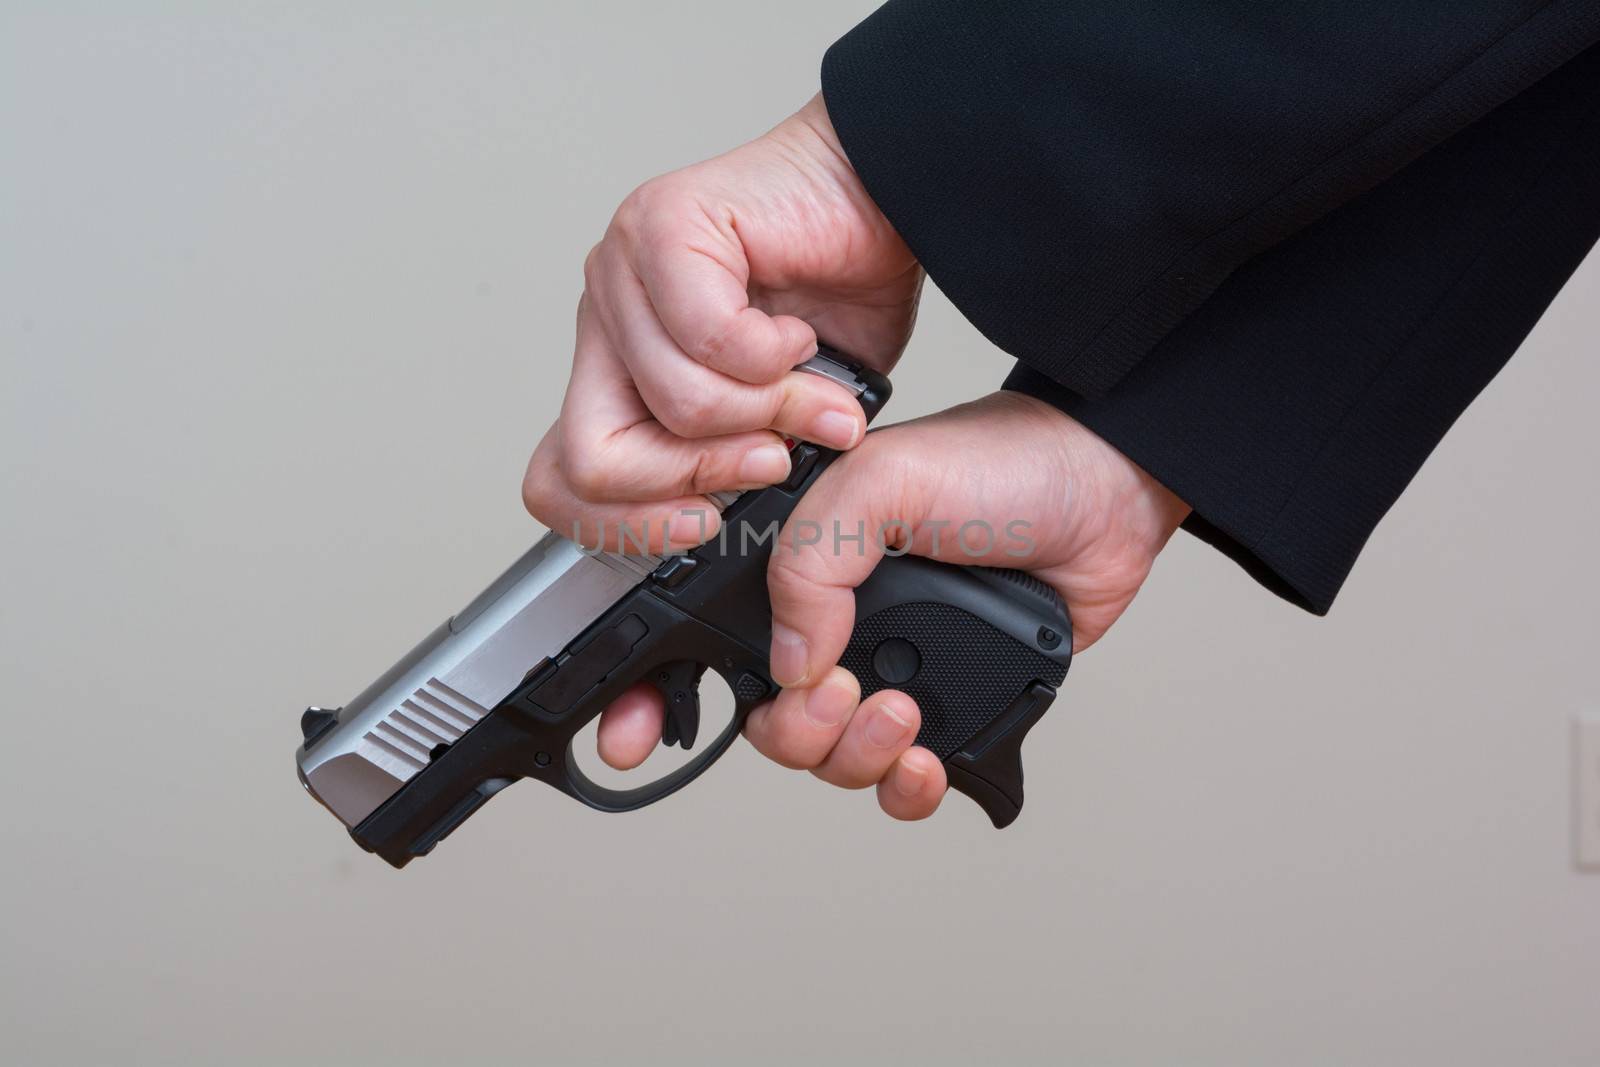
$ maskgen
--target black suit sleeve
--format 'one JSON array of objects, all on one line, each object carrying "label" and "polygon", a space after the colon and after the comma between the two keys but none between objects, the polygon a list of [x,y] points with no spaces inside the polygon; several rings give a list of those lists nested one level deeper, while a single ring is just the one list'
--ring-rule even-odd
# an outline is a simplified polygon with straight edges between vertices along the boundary
[{"label": "black suit sleeve", "polygon": [[1600,50],[1579,55],[1600,36],[1600,5],[1469,0],[1428,10],[1389,3],[982,4],[892,2],[832,49],[823,67],[826,101],[845,148],[870,191],[947,294],[981,330],[1021,361],[1008,383],[1073,413],[1194,506],[1190,529],[1231,553],[1274,590],[1313,610],[1325,612],[1368,535],[1457,416],[1504,363],[1600,233]]},{"label": "black suit sleeve", "polygon": [[1103,394],[1239,265],[1390,175],[1600,39],[1600,4],[1592,0],[1459,0],[1427,4],[1373,0],[892,0],[828,50],[822,67],[825,102],[847,153],[868,189],[945,292],[995,344],[1064,386],[1086,395]]}]

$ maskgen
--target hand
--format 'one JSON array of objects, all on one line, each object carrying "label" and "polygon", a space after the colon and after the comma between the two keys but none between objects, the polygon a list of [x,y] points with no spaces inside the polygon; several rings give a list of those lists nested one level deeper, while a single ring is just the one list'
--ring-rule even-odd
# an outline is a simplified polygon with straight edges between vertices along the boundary
[{"label": "hand", "polygon": [[627,197],[585,264],[585,292],[579,306],[573,370],[560,417],[535,450],[523,485],[526,506],[543,524],[586,543],[618,550],[621,523],[646,528],[651,552],[690,546],[716,530],[716,511],[704,494],[765,486],[787,477],[789,460],[780,433],[845,450],[862,439],[866,419],[854,398],[838,385],[791,369],[815,353],[818,336],[881,371],[888,371],[903,350],[913,324],[923,274],[907,248],[862,187],[840,148],[820,96],[765,136],[730,153],[650,181]]},{"label": "hand", "polygon": [[[937,808],[947,785],[943,766],[931,752],[912,745],[920,724],[918,709],[906,694],[882,690],[861,707],[855,677],[836,665],[854,627],[854,591],[885,554],[874,534],[884,529],[891,548],[950,562],[1020,568],[1045,581],[1063,597],[1071,613],[1075,652],[1096,642],[1131,603],[1157,556],[1190,509],[1131,461],[1060,411],[1022,394],[998,393],[969,404],[869,435],[859,448],[837,459],[800,501],[777,541],[767,575],[773,610],[772,675],[785,688],[774,701],[751,712],[744,733],[759,751],[786,767],[809,769],[822,780],[851,789],[875,785],[880,806],[897,819],[923,819]],[[656,691],[647,684],[630,690],[601,716],[599,750],[605,762],[623,770],[641,763],[659,741],[663,707]],[[866,542],[832,543],[835,520],[847,535],[863,524]],[[993,537],[959,536],[960,527],[973,519],[986,523]],[[826,532],[821,542],[798,548],[807,523]]]}]

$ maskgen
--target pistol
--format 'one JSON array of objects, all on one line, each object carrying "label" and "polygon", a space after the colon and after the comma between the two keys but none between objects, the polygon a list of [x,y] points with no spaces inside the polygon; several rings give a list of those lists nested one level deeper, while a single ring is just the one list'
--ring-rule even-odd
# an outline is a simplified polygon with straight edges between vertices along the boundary
[{"label": "pistol", "polygon": [[[307,791],[342,822],[356,842],[398,868],[431,850],[497,792],[519,779],[534,778],[604,813],[636,810],[688,785],[728,750],[750,712],[777,693],[768,668],[771,617],[765,570],[782,522],[838,453],[804,442],[793,443],[791,473],[782,485],[712,498],[722,511],[722,533],[690,552],[659,556],[589,550],[551,531],[468,604],[340,710],[310,707],[302,714],[298,774]],[[1023,805],[1021,741],[1051,704],[1071,662],[1071,625],[1065,606],[1050,587],[1021,571],[959,566],[891,553],[856,591],[856,625],[840,663],[858,678],[863,696],[891,687],[911,695],[922,712],[917,741],[944,761],[950,785],[977,801],[997,828],[1011,824]],[[582,772],[575,758],[574,739],[617,696],[644,679],[659,691],[665,703],[662,743],[690,750],[700,739],[699,682],[707,668],[720,673],[735,698],[732,719],[688,763],[652,783],[624,790],[599,785]],[[871,421],[891,393],[886,378],[825,347],[799,369],[829,378],[854,394]]]}]

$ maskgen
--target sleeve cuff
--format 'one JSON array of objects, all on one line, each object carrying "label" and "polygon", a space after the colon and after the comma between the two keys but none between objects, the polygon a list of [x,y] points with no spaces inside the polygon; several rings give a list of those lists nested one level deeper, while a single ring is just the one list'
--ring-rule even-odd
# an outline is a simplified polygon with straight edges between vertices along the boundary
[{"label": "sleeve cuff", "polygon": [[1054,404],[1119,449],[1194,509],[1186,529],[1225,552],[1274,592],[1319,615],[1329,609],[1370,535],[1458,417],[1510,358],[1600,235],[1600,47],[1596,47],[1379,186],[1241,268],[1217,293],[1167,336],[1114,390],[1092,398],[1021,364],[1004,385]]}]

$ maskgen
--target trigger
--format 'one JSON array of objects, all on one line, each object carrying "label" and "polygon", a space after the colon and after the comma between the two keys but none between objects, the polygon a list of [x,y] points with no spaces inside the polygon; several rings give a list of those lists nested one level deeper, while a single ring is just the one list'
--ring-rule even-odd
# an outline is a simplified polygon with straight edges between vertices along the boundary
[{"label": "trigger", "polygon": [[659,665],[652,676],[652,684],[662,695],[665,707],[662,728],[662,743],[670,747],[676,744],[687,750],[693,746],[698,730],[700,714],[698,686],[706,667],[688,659]]}]

